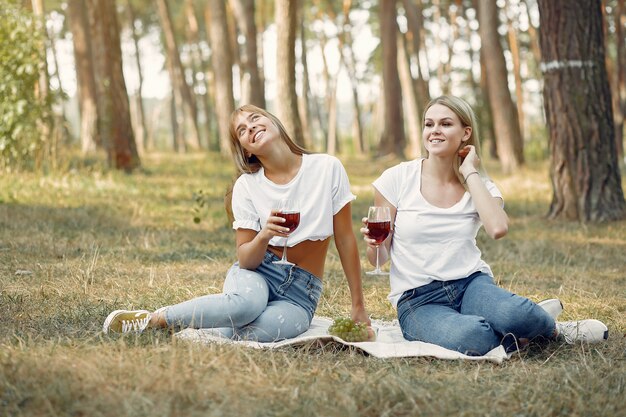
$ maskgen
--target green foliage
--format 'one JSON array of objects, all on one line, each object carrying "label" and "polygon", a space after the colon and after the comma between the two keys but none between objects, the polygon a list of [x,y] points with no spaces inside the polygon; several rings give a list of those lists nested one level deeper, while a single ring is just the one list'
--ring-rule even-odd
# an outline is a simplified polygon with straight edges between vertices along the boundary
[{"label": "green foliage", "polygon": [[8,167],[28,163],[42,145],[42,138],[38,127],[49,113],[50,103],[40,104],[36,97],[35,87],[39,77],[39,71],[45,63],[42,53],[43,40],[34,17],[14,1],[0,0],[0,167]]}]

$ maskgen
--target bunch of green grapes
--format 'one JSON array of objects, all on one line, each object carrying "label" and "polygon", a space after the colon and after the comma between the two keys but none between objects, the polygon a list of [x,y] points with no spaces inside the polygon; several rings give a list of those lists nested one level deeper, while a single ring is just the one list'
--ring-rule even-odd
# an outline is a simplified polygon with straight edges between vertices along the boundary
[{"label": "bunch of green grapes", "polygon": [[367,341],[369,336],[367,326],[365,323],[355,323],[352,319],[346,318],[336,318],[333,323],[328,329],[328,333],[334,336],[336,336],[348,342],[360,342]]}]

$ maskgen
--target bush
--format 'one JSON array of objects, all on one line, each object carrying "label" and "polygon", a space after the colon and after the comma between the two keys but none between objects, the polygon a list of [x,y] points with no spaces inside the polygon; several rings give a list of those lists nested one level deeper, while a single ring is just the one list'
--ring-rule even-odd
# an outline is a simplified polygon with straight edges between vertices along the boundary
[{"label": "bush", "polygon": [[33,14],[11,0],[0,0],[0,71],[0,168],[6,168],[31,165],[37,151],[43,144],[41,129],[50,113],[50,102],[41,103],[36,96],[36,88],[40,70],[45,63],[42,51],[44,41]]}]

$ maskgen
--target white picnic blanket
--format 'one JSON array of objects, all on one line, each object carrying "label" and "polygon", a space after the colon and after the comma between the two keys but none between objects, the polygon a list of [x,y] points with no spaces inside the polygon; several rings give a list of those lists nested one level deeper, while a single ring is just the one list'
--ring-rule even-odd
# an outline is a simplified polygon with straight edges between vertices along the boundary
[{"label": "white picnic blanket", "polygon": [[500,363],[509,357],[502,346],[498,346],[483,356],[470,356],[429,343],[414,341],[408,341],[403,337],[397,321],[387,322],[372,320],[372,326],[377,333],[376,341],[351,343],[334,336],[328,334],[327,330],[333,321],[326,317],[315,316],[309,329],[298,337],[277,342],[264,343],[251,341],[236,341],[222,337],[210,329],[185,329],[174,334],[177,339],[206,344],[211,343],[232,344],[261,349],[273,349],[282,347],[303,345],[317,341],[322,342],[335,342],[345,345],[354,347],[375,357],[380,358],[414,357],[423,356],[433,357],[441,359],[462,359],[478,361],[489,361]]}]

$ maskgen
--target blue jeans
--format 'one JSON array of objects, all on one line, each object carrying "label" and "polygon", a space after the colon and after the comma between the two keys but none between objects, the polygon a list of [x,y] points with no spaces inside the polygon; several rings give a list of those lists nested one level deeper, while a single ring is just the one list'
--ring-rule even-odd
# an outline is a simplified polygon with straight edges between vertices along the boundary
[{"label": "blue jeans", "polygon": [[407,340],[428,342],[470,355],[483,355],[499,345],[503,345],[507,352],[516,350],[518,339],[552,338],[555,328],[555,322],[546,311],[528,299],[511,293],[495,285],[491,276],[477,272],[466,278],[452,281],[434,281],[426,285],[404,292],[398,303],[398,318],[404,336]]},{"label": "blue jeans", "polygon": [[223,336],[240,340],[253,340],[261,342],[271,342],[295,337],[306,331],[309,327],[322,291],[322,281],[312,274],[296,266],[272,264],[280,258],[268,251],[265,255],[263,262],[254,271],[239,268],[236,262],[229,270],[223,286],[223,293],[203,296],[168,307],[163,311],[168,325],[197,328],[219,328],[218,332]]}]

